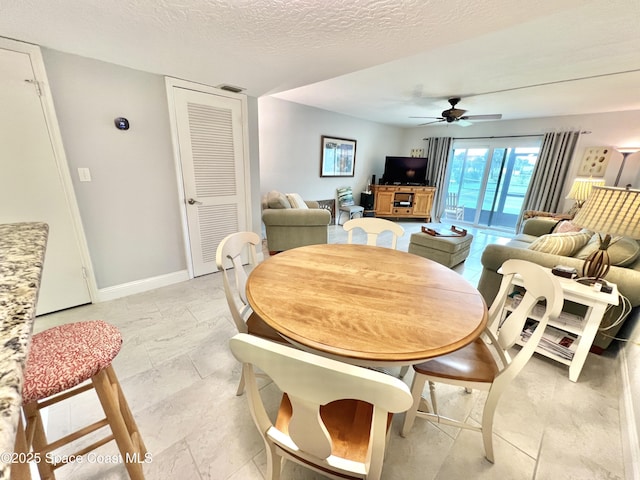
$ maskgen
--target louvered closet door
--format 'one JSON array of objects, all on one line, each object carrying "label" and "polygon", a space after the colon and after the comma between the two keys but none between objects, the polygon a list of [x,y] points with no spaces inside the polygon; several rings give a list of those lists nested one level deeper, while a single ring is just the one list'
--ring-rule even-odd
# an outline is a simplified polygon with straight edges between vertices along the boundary
[{"label": "louvered closet door", "polygon": [[230,233],[247,230],[244,168],[242,103],[239,99],[231,98],[174,87],[174,93],[180,157],[184,187],[194,277],[216,271],[215,258],[216,250],[221,240]]}]

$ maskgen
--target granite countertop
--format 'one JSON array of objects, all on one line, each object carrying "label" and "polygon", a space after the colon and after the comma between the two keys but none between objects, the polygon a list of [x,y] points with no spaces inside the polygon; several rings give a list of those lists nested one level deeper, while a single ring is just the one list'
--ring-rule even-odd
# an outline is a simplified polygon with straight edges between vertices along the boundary
[{"label": "granite countertop", "polygon": [[[23,375],[34,319],[48,234],[48,225],[44,223],[31,222],[29,223],[0,224],[0,407],[0,452],[13,452],[20,410]],[[8,478],[9,466],[4,461],[0,461],[0,479]]]}]

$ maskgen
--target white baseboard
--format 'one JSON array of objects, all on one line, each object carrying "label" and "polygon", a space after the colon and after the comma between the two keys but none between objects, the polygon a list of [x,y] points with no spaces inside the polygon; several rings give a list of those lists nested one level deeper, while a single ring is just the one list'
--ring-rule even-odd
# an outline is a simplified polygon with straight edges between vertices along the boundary
[{"label": "white baseboard", "polygon": [[640,443],[638,435],[638,427],[634,410],[631,381],[629,375],[629,368],[627,358],[627,353],[625,348],[621,348],[618,353],[620,360],[621,385],[622,389],[620,403],[620,408],[621,430],[623,449],[623,459],[625,463],[626,480],[634,480],[640,478]]},{"label": "white baseboard", "polygon": [[101,289],[98,289],[97,298],[97,302],[102,302],[140,293],[189,280],[189,275],[187,270],[183,270],[167,274],[118,285]]}]

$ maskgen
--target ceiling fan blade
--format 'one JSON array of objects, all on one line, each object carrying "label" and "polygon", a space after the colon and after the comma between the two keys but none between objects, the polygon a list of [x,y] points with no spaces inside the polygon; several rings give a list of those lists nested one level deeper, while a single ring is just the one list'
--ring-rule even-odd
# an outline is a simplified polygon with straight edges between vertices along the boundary
[{"label": "ceiling fan blade", "polygon": [[502,118],[502,114],[489,114],[485,115],[472,115],[460,117],[461,119],[466,120],[497,120]]},{"label": "ceiling fan blade", "polygon": [[444,119],[439,119],[431,122],[423,123],[416,126],[423,126],[435,123],[440,123],[446,120]]}]

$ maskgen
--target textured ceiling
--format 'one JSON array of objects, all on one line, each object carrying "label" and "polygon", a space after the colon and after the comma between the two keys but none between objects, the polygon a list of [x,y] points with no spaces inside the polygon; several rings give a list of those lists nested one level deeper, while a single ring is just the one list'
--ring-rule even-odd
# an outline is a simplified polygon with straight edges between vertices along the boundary
[{"label": "textured ceiling", "polygon": [[151,72],[183,78],[212,85],[226,83],[246,88],[246,93],[253,96],[276,94],[281,98],[376,121],[409,126],[422,122],[408,116],[438,116],[447,106],[446,97],[463,96],[460,106],[473,114],[502,113],[505,119],[640,109],[640,0],[349,0],[171,0],[106,2],[102,0],[0,0],[0,36],[26,41],[46,47]]}]

